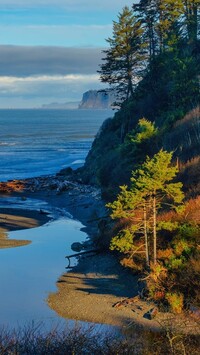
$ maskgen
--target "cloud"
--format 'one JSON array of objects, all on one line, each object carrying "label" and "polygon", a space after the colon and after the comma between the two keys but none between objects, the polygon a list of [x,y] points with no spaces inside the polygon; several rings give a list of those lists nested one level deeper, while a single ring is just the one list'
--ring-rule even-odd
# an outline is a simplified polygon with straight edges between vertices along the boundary
[{"label": "cloud", "polygon": [[81,99],[83,92],[92,89],[96,89],[103,88],[96,71],[101,60],[101,48],[76,48],[54,47],[46,47],[0,46],[0,108],[13,107],[38,107],[45,103],[57,102],[78,101]]},{"label": "cloud", "polygon": [[16,77],[4,76],[6,77],[1,76],[0,79],[0,85],[3,83],[10,84],[18,82],[18,83],[23,82],[23,83],[28,82],[26,83],[32,82],[30,83],[41,81],[45,82],[54,81],[64,80],[73,81],[78,81],[78,82],[87,80],[91,81],[91,80],[95,81],[100,78],[98,74],[90,75],[77,75],[71,74],[69,75],[63,76],[59,75],[51,76],[45,75],[41,76],[25,77],[26,78],[20,77]]},{"label": "cloud", "polygon": [[95,74],[101,61],[102,54],[100,48],[75,48],[55,47],[35,46],[37,47],[14,46],[8,46],[0,46],[0,76],[24,77],[38,75],[63,75],[61,76],[72,74]]},{"label": "cloud", "polygon": [[25,77],[0,77],[0,107],[33,107],[40,106],[45,103],[57,102],[78,101],[82,98],[82,93],[90,89],[98,89],[102,87],[97,74],[91,75],[70,74],[65,76],[57,75],[52,76],[48,75]]},{"label": "cloud", "polygon": [[73,93],[77,92],[80,98],[80,88],[89,86],[98,85],[99,76],[95,74],[96,75],[74,75],[70,75],[62,76],[38,76],[22,78],[16,77],[0,77],[0,96],[9,97],[12,95],[16,97],[31,97],[29,98],[38,97],[48,97],[52,95],[55,97],[60,98],[60,95],[66,99],[66,93],[68,89]]}]

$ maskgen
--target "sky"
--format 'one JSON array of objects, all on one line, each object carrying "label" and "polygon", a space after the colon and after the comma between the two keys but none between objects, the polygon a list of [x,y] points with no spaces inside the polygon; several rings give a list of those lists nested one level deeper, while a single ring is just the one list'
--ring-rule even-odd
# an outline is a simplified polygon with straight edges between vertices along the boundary
[{"label": "sky", "polygon": [[99,89],[103,87],[97,72],[102,56],[102,51],[107,45],[106,38],[112,36],[112,26],[113,20],[117,20],[117,16],[125,5],[131,7],[133,0],[15,0],[0,0],[0,108],[24,108],[39,107],[43,104],[55,102],[61,103],[66,102],[80,101],[84,92],[90,89]]}]

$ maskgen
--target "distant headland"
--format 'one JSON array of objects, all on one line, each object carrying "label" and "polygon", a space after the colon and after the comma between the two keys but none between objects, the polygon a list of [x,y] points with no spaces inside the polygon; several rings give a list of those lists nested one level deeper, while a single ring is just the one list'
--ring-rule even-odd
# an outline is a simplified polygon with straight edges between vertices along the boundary
[{"label": "distant headland", "polygon": [[115,100],[113,93],[94,90],[90,90],[86,92],[83,95],[81,103],[79,105],[79,109],[111,109],[112,107],[112,105]]},{"label": "distant headland", "polygon": [[90,90],[88,91],[83,93],[82,100],[80,101],[74,101],[62,103],[55,102],[48,104],[44,104],[40,107],[43,109],[95,109],[111,109],[112,107],[113,102],[115,101],[115,97],[113,93],[107,93],[102,91],[94,90]]}]

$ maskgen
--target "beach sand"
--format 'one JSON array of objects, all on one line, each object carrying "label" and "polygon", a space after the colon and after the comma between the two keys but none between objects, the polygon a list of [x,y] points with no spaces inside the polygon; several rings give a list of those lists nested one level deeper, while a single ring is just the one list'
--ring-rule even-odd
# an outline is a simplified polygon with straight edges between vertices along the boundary
[{"label": "beach sand", "polygon": [[21,240],[9,239],[7,232],[12,231],[37,227],[47,222],[49,219],[47,216],[42,214],[37,211],[21,210],[23,209],[2,208],[0,211],[0,249],[5,248],[17,247],[26,245],[31,242],[27,240]]}]

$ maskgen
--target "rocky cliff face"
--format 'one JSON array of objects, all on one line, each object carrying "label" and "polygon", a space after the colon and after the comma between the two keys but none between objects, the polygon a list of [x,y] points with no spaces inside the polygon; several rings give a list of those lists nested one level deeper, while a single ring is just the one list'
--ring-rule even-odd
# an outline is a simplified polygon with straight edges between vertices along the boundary
[{"label": "rocky cliff face", "polygon": [[84,93],[83,96],[82,100],[79,106],[79,109],[110,109],[112,104],[115,100],[114,95],[110,93],[98,92],[100,91],[95,90],[91,90]]}]

